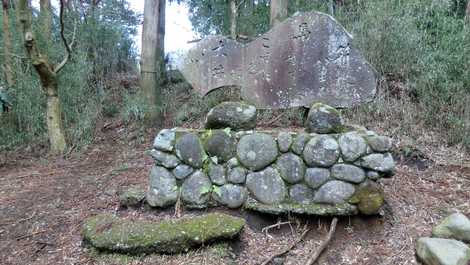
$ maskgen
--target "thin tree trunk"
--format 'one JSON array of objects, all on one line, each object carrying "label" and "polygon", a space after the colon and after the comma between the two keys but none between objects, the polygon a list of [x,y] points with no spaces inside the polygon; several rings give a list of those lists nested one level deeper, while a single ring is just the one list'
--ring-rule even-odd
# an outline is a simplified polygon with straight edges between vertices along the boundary
[{"label": "thin tree trunk", "polygon": [[31,21],[31,14],[32,12],[27,0],[19,0],[19,8],[21,16],[20,19],[22,25],[24,37],[24,44],[28,55],[34,67],[40,78],[41,85],[47,96],[47,111],[46,116],[51,152],[56,154],[65,152],[66,144],[62,123],[60,102],[58,92],[57,74],[52,65],[48,61],[47,57],[41,54],[38,47],[32,30]]},{"label": "thin tree trunk", "polygon": [[159,46],[159,30],[160,0],[145,0],[144,11],[144,17],[142,39],[141,64],[141,87],[147,110],[145,117],[145,123],[149,126],[160,125],[163,119],[161,109],[162,105],[160,79],[161,67],[158,58],[161,53]]},{"label": "thin tree trunk", "polygon": [[235,0],[230,0],[230,35],[232,39],[236,40],[237,38],[237,22],[238,14],[237,1]]},{"label": "thin tree trunk", "polygon": [[158,40],[158,53],[157,58],[160,69],[158,80],[159,80],[159,86],[166,80],[165,71],[166,67],[165,58],[165,39],[166,17],[166,0],[160,0],[159,3],[159,13]]},{"label": "thin tree trunk", "polygon": [[288,0],[271,0],[271,4],[270,8],[271,12],[270,19],[270,26],[272,27],[278,24],[283,21],[287,17],[288,13]]},{"label": "thin tree trunk", "polygon": [[13,86],[14,82],[12,62],[11,51],[12,53],[12,44],[11,33],[9,25],[9,0],[2,0],[3,18],[3,32],[4,54],[4,60],[3,69],[6,81],[9,87]]},{"label": "thin tree trunk", "polygon": [[164,59],[165,53],[165,47],[164,43],[165,37],[165,29],[166,25],[165,21],[166,17],[166,0],[160,0],[159,3],[159,17],[158,24],[159,22],[158,31],[158,48],[160,52],[160,57]]},{"label": "thin tree trunk", "polygon": [[465,21],[468,23],[470,23],[470,0],[469,0],[467,6],[466,10]]},{"label": "thin tree trunk", "polygon": [[47,45],[47,49],[49,49],[51,44],[52,34],[51,27],[52,29],[52,15],[51,4],[50,0],[40,0],[40,15],[39,15],[41,30]]}]

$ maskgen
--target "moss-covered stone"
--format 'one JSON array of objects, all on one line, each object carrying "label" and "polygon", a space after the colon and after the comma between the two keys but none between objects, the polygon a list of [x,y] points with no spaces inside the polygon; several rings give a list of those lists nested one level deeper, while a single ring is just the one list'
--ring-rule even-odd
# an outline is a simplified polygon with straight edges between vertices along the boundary
[{"label": "moss-covered stone", "polygon": [[256,124],[257,112],[256,107],[242,102],[224,102],[211,109],[207,115],[206,119],[205,128],[210,129],[217,129],[230,128],[236,130],[249,130],[255,128]]},{"label": "moss-covered stone", "polygon": [[245,224],[243,219],[224,214],[215,213],[201,216],[173,221],[165,221],[154,223],[128,220],[107,214],[100,215],[89,218],[84,223],[82,233],[85,242],[100,250],[124,253],[175,253],[184,252],[194,247],[202,245],[216,240],[233,238],[241,231]]},{"label": "moss-covered stone", "polygon": [[313,203],[307,204],[301,204],[294,202],[286,202],[270,205],[264,204],[259,202],[252,198],[249,198],[246,202],[244,208],[250,210],[270,214],[277,215],[289,213],[323,216],[348,216],[357,214],[357,207],[348,203],[334,204],[336,205],[324,204]]},{"label": "moss-covered stone", "polygon": [[380,209],[384,203],[384,193],[382,189],[375,183],[371,181],[368,181],[358,186],[355,193],[350,199],[349,202],[357,205],[360,213],[367,215],[373,215],[378,214]]},{"label": "moss-covered stone", "polygon": [[129,207],[136,206],[140,205],[143,200],[144,200],[146,193],[145,189],[136,186],[132,186],[123,191],[119,193],[119,202],[121,206],[125,207]]},{"label": "moss-covered stone", "polygon": [[224,162],[230,159],[235,156],[236,152],[236,140],[232,136],[229,128],[224,130],[208,130],[204,133],[203,133],[201,137],[204,148],[207,153],[210,157],[217,157],[219,162]]},{"label": "moss-covered stone", "polygon": [[325,104],[321,103],[315,103],[311,107],[306,120],[305,125],[307,132],[313,132],[322,134],[333,133],[340,133],[344,131],[343,121],[341,116],[341,112],[334,108]]}]

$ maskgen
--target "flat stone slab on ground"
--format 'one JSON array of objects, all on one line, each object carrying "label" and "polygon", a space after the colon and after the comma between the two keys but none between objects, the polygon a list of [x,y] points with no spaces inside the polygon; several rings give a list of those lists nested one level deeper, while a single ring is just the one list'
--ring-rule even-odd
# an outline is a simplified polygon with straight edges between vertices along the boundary
[{"label": "flat stone slab on ground", "polygon": [[128,220],[107,214],[98,215],[85,220],[82,230],[82,234],[85,242],[100,250],[115,252],[136,254],[141,253],[166,253],[171,254],[176,253],[185,252],[194,247],[205,245],[216,240],[230,239],[235,237],[241,231],[245,224],[245,220],[240,218],[218,213],[212,213],[206,215],[187,218],[174,221],[149,222]]},{"label": "flat stone slab on ground", "polygon": [[334,205],[313,203],[309,204],[289,203],[282,203],[274,204],[270,205],[261,203],[252,198],[248,198],[245,204],[245,209],[263,213],[277,215],[289,213],[302,214],[322,216],[348,216],[357,214],[357,207],[353,205],[346,203],[338,204]]}]

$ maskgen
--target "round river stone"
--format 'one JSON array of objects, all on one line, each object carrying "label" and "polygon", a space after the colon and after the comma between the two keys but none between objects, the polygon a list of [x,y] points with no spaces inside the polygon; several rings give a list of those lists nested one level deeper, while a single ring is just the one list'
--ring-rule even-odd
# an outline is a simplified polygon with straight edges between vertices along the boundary
[{"label": "round river stone", "polygon": [[195,168],[201,168],[207,156],[204,150],[201,142],[199,138],[196,134],[192,133],[187,133],[178,140],[176,144],[176,153],[179,158],[187,164]]},{"label": "round river stone", "polygon": [[146,199],[149,205],[153,207],[165,207],[173,204],[176,202],[178,195],[178,188],[176,183],[176,179],[166,168],[157,166],[153,166],[150,173],[149,182],[149,189],[146,196]]},{"label": "round river stone", "polygon": [[282,155],[278,158],[276,162],[276,166],[282,178],[288,183],[293,184],[300,182],[304,178],[305,172],[305,165],[302,159],[298,156],[292,153],[287,153]]},{"label": "round river stone", "polygon": [[278,171],[271,167],[269,167],[264,170],[257,172],[253,172],[247,175],[246,186],[250,192],[256,199],[262,203],[267,204],[273,204],[281,202],[285,199],[287,191],[285,184],[278,172]]},{"label": "round river stone", "polygon": [[303,152],[303,156],[307,165],[312,166],[329,167],[336,163],[340,155],[339,145],[333,137],[326,135],[318,135],[311,139],[307,144]]},{"label": "round river stone", "polygon": [[220,187],[215,187],[212,195],[214,200],[230,208],[238,208],[243,205],[247,198],[247,192],[246,188],[238,185],[230,184],[226,184]]},{"label": "round river stone", "polygon": [[201,171],[196,171],[183,182],[181,189],[181,193],[182,199],[190,205],[195,206],[204,207],[210,197],[210,193],[212,188],[212,184],[209,178]]},{"label": "round river stone", "polygon": [[255,106],[249,105],[245,103],[241,102],[224,102],[211,109],[207,115],[206,120],[205,128],[210,129],[216,129],[231,128],[235,130],[249,130],[255,128],[256,124],[257,111]]},{"label": "round river stone", "polygon": [[278,154],[278,150],[276,142],[273,137],[267,134],[261,133],[254,133],[254,134],[243,136],[239,142],[237,148],[237,155],[239,159],[240,163],[249,169],[255,171],[260,170],[266,167],[276,160]]}]

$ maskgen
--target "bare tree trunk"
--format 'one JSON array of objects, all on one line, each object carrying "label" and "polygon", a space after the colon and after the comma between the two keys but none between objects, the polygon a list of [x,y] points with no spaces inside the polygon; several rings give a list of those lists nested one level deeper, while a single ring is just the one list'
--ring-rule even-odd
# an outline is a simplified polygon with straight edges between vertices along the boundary
[{"label": "bare tree trunk", "polygon": [[468,23],[470,23],[470,0],[469,0],[467,6],[466,10],[465,21]]},{"label": "bare tree trunk", "polygon": [[235,0],[230,0],[230,35],[232,39],[236,40],[237,38],[237,22],[238,14],[237,1]]},{"label": "bare tree trunk", "polygon": [[270,22],[270,26],[272,27],[283,21],[287,17],[288,13],[288,0],[271,0],[271,4],[270,9],[271,9]]},{"label": "bare tree trunk", "polygon": [[40,16],[42,31],[46,39],[51,37],[51,35],[52,19],[51,4],[50,0],[40,0]]},{"label": "bare tree trunk", "polygon": [[159,7],[159,13],[158,40],[158,46],[157,48],[159,53],[158,53],[157,57],[158,63],[160,67],[159,78],[159,83],[156,85],[160,85],[163,84],[166,79],[165,71],[166,67],[165,52],[165,39],[166,17],[166,0],[160,0]]},{"label": "bare tree trunk", "polygon": [[13,86],[14,82],[12,62],[11,51],[12,53],[12,45],[11,34],[9,24],[9,0],[2,0],[3,18],[3,32],[4,54],[4,60],[3,69],[6,81],[9,87]]},{"label": "bare tree trunk", "polygon": [[45,52],[43,56],[47,57],[52,45],[52,30],[51,32],[52,24],[52,16],[51,1],[49,0],[40,0],[40,13],[39,17],[41,33],[43,36],[46,43],[45,48]]},{"label": "bare tree trunk", "polygon": [[160,57],[163,59],[165,55],[165,48],[164,44],[165,36],[165,29],[166,25],[165,21],[166,17],[166,0],[160,0],[159,3],[159,19],[158,24],[159,22],[158,31],[158,48],[160,52]]},{"label": "bare tree trunk", "polygon": [[[56,154],[65,152],[66,144],[62,123],[60,101],[58,95],[57,72],[61,69],[59,68],[55,69],[48,61],[47,57],[41,54],[38,47],[32,30],[31,21],[31,14],[32,12],[27,0],[19,0],[19,8],[21,16],[20,19],[22,25],[24,37],[24,44],[28,55],[34,67],[40,78],[41,85],[47,96],[47,111],[46,115],[49,139],[51,147],[51,152]],[[66,59],[61,65],[63,66],[66,63]]]},{"label": "bare tree trunk", "polygon": [[163,119],[161,109],[162,104],[160,83],[161,63],[158,58],[160,57],[161,53],[159,46],[161,44],[159,39],[160,3],[163,1],[157,0],[145,0],[144,11],[144,17],[142,39],[141,64],[141,87],[145,101],[146,101],[147,112],[145,116],[145,123],[149,126],[156,125],[160,125]]}]

